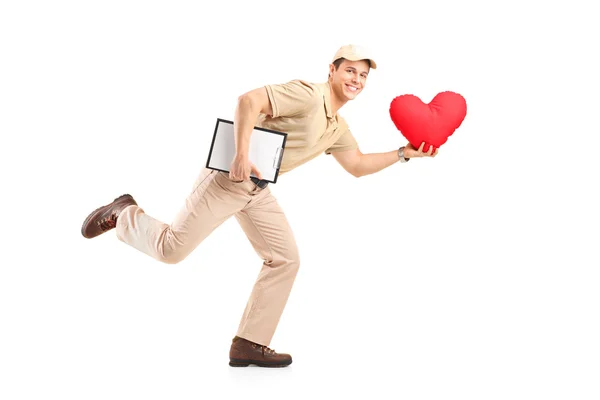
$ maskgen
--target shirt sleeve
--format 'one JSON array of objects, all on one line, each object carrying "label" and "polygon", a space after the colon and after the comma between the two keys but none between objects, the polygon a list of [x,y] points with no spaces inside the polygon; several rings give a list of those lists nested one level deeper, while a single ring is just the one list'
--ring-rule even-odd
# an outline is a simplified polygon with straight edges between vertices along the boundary
[{"label": "shirt sleeve", "polygon": [[340,128],[343,132],[336,142],[329,147],[325,150],[325,154],[330,154],[337,151],[345,151],[357,149],[359,148],[358,144],[347,124],[342,120],[340,124]]},{"label": "shirt sleeve", "polygon": [[315,105],[319,98],[319,91],[311,84],[301,80],[293,80],[286,83],[269,85],[265,86],[271,105],[273,113],[272,118],[283,117],[290,117],[299,115],[304,113],[308,113]]}]

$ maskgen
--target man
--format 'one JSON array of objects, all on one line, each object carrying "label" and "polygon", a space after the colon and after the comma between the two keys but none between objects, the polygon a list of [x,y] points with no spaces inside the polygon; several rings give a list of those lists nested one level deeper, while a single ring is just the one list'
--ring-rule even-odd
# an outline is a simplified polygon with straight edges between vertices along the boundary
[{"label": "man", "polygon": [[129,194],[120,196],[111,203],[93,211],[82,224],[82,235],[87,238],[95,237],[114,228],[118,239],[159,261],[172,265],[183,260],[215,229],[233,215],[238,221],[263,263],[230,348],[230,366],[246,366],[253,364],[265,367],[283,367],[292,363],[290,354],[280,354],[268,348],[286,304],[299,268],[299,255],[293,233],[283,212],[260,173],[248,158],[250,136],[255,126],[281,131],[288,134],[280,171],[281,175],[307,162],[323,153],[332,155],[348,172],[357,177],[375,173],[399,161],[406,162],[411,158],[437,155],[407,145],[387,153],[373,154],[362,154],[346,122],[338,113],[339,109],[363,90],[371,69],[378,66],[366,49],[348,44],[338,50],[329,66],[328,82],[315,84],[300,80],[257,88],[239,97],[234,117],[236,152],[229,174],[205,168],[200,174],[184,204],[170,225],[155,219],[147,214]]}]

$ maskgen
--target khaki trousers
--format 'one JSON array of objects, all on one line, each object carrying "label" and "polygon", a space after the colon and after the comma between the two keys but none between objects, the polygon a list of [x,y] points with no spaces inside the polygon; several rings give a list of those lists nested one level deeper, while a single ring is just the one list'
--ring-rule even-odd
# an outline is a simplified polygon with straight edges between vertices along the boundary
[{"label": "khaki trousers", "polygon": [[130,206],[123,210],[117,221],[116,232],[118,239],[161,262],[173,265],[183,260],[212,232],[230,217],[234,215],[263,263],[238,327],[238,336],[265,346],[269,346],[286,304],[299,268],[299,256],[293,233],[283,212],[267,185],[263,190],[251,181],[238,183],[230,180],[228,174],[205,168],[198,177],[184,204],[170,225],[155,219],[147,214],[138,206]]}]

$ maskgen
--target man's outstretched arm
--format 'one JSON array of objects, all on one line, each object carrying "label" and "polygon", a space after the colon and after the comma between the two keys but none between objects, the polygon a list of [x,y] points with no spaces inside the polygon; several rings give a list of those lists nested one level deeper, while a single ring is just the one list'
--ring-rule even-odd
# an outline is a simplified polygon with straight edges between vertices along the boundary
[{"label": "man's outstretched arm", "polygon": [[[348,172],[354,176],[359,177],[372,174],[380,171],[400,161],[397,149],[392,151],[381,153],[374,153],[364,154],[358,149],[353,150],[332,152],[331,153],[339,164]],[[436,157],[438,150],[433,154],[431,148],[427,153],[423,152],[424,143],[422,143],[419,149],[415,149],[410,143],[405,146],[404,153],[404,157],[408,159],[419,157]]]}]

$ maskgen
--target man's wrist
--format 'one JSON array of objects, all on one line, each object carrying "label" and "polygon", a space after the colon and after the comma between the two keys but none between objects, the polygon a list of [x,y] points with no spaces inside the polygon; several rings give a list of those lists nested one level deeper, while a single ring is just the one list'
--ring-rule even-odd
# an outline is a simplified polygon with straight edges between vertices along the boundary
[{"label": "man's wrist", "polygon": [[407,162],[411,159],[406,157],[405,158],[404,152],[405,146],[403,146],[398,149],[397,154],[400,162],[403,163]]},{"label": "man's wrist", "polygon": [[238,160],[244,161],[248,159],[248,153],[247,153],[240,152],[235,154],[235,158]]}]

